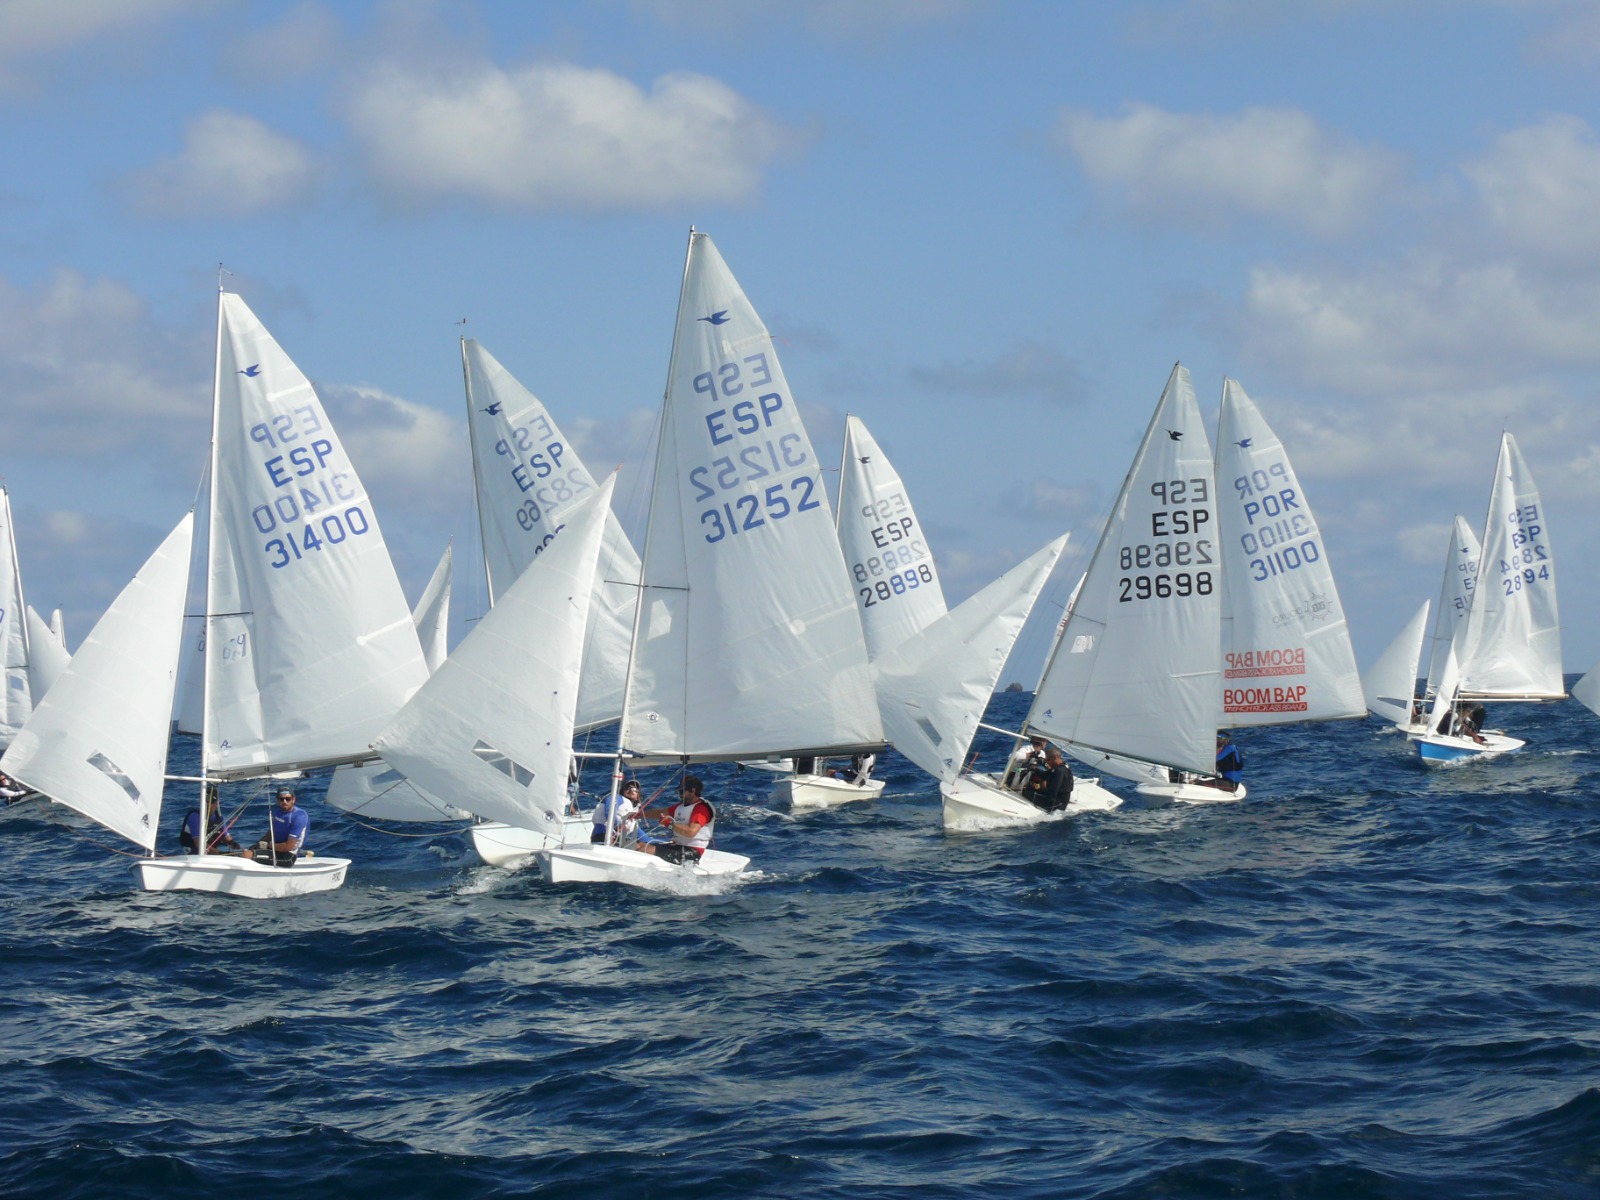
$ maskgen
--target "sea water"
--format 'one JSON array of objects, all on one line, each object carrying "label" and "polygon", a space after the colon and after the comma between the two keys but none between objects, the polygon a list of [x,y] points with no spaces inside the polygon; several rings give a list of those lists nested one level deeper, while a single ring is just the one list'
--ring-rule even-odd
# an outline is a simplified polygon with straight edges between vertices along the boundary
[{"label": "sea water", "polygon": [[[319,803],[325,779],[300,786],[317,852],[354,859],[342,891],[274,903],[138,891],[122,845],[76,817],[7,814],[0,893],[0,1197],[75,1197],[605,1197],[1584,1197],[1600,1195],[1600,720],[1572,701],[1490,710],[1528,749],[1498,761],[1427,771],[1404,738],[1371,721],[1239,733],[1250,794],[1243,802],[1193,807],[1131,797],[1119,811],[982,834],[945,834],[933,783],[892,752],[880,761],[881,800],[797,816],[767,803],[770,774],[705,767],[721,848],[751,856],[754,877],[725,891],[679,896],[612,885],[549,887],[536,874],[479,865],[459,830],[369,827]],[[161,844],[171,850],[195,785],[171,785]],[[987,719],[1014,728],[1028,697],[1000,695]],[[1010,744],[984,733],[978,766],[999,767]],[[241,841],[265,826],[264,804],[241,819]],[[193,768],[193,742],[180,738],[172,766]]]}]

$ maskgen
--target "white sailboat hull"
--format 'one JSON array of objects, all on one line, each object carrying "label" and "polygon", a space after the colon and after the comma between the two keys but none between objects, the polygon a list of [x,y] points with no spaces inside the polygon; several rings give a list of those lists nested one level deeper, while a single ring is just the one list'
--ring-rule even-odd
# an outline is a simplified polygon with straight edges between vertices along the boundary
[{"label": "white sailboat hull", "polygon": [[991,775],[972,774],[941,785],[943,826],[946,830],[966,831],[1032,824],[1093,811],[1112,811],[1122,804],[1122,798],[1101,786],[1097,778],[1075,778],[1070,802],[1066,808],[1055,812],[1046,812],[1010,790],[1002,787]]},{"label": "white sailboat hull", "polygon": [[1233,790],[1198,781],[1177,782],[1152,782],[1139,784],[1135,790],[1141,795],[1153,798],[1163,798],[1179,803],[1205,804],[1234,802],[1244,799],[1247,794],[1247,786],[1241,782]]},{"label": "white sailboat hull", "polygon": [[1481,744],[1468,738],[1435,734],[1408,734],[1409,739],[1416,743],[1421,761],[1426,766],[1443,766],[1477,759],[1494,757],[1521,749],[1527,742],[1485,729],[1481,734],[1484,740]]},{"label": "white sailboat hull", "polygon": [[589,844],[550,849],[539,853],[537,859],[542,876],[550,883],[619,883],[644,887],[670,887],[673,882],[737,876],[745,870],[750,861],[747,857],[708,849],[696,864],[676,864],[633,849]]},{"label": "white sailboat hull", "polygon": [[140,859],[135,866],[145,891],[196,891],[230,895],[253,899],[277,899],[337,889],[342,885],[351,860],[342,858],[302,857],[289,867],[276,867],[240,857],[207,854]]},{"label": "white sailboat hull", "polygon": [[774,801],[781,803],[786,802],[797,810],[813,810],[830,808],[854,801],[876,799],[885,790],[883,781],[870,779],[863,785],[831,776],[813,775],[794,775],[776,782],[771,794]]},{"label": "white sailboat hull", "polygon": [[579,846],[588,844],[593,822],[586,816],[569,816],[560,839],[541,832],[497,822],[478,822],[469,827],[474,851],[487,865],[505,868],[519,865],[536,853],[564,845]]}]

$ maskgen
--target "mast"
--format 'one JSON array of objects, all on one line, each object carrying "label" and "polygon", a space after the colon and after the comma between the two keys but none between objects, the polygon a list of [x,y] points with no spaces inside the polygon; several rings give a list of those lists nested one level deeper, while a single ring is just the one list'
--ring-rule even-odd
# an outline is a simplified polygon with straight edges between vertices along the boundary
[{"label": "mast", "polygon": [[[654,522],[653,513],[646,523],[645,539],[640,558],[639,594],[635,608],[617,737],[618,759],[613,774],[608,811],[608,827],[615,810],[614,804],[622,779],[622,753],[627,744],[634,675],[634,667],[645,600],[644,564],[648,562]],[[668,371],[658,423],[657,452],[653,470],[657,476],[661,472],[665,440],[659,433],[666,428],[679,341],[678,332],[697,233],[691,224],[680,286],[679,306],[675,319]]]},{"label": "mast", "polygon": [[205,601],[202,617],[202,655],[201,747],[198,850],[204,855],[208,844],[208,766],[206,758],[210,709],[212,641],[210,624],[213,607],[214,566],[217,540],[215,533],[218,455],[217,430],[220,412],[220,392],[223,325],[223,301],[222,268],[219,263],[217,298],[217,322],[214,367],[213,402],[209,456],[209,486],[206,502],[207,541]]}]

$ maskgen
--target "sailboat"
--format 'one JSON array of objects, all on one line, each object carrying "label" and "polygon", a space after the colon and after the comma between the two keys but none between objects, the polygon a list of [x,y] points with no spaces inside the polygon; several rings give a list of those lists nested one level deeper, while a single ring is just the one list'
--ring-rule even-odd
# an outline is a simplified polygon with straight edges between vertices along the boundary
[{"label": "sailboat", "polygon": [[[1052,739],[1079,761],[1111,765],[1130,759],[1141,768],[1209,774],[1214,768],[1215,733],[1222,721],[1221,650],[1221,554],[1218,544],[1213,461],[1189,374],[1179,363],[1172,370],[1046,666],[1022,731]],[[957,804],[945,795],[945,825],[996,819],[1041,820],[1023,800],[1017,813],[990,814],[983,805]]]},{"label": "sailboat", "polygon": [[578,704],[585,635],[597,590],[592,586],[610,512],[614,474],[568,510],[564,530],[512,585],[374,741],[373,747],[387,763],[428,794],[448,795],[473,812],[558,844],[568,836],[567,772]]},{"label": "sailboat", "polygon": [[[201,784],[259,780],[370,758],[370,740],[427,677],[421,647],[368,496],[312,386],[240,297],[219,290],[217,351],[207,505],[201,703]],[[350,860],[305,854],[285,869],[230,855],[202,854],[140,860],[139,871],[146,890],[202,890],[254,897],[275,897],[337,888],[343,881]],[[201,799],[202,846],[207,805]]]},{"label": "sailboat", "polygon": [[1572,688],[1571,695],[1596,714],[1600,716],[1600,663],[1596,663]]},{"label": "sailboat", "polygon": [[[559,426],[550,410],[476,340],[463,338],[461,350],[476,499],[488,597],[491,606],[554,543],[571,510],[600,487]],[[585,634],[574,730],[582,734],[620,720],[624,680],[637,601],[640,560],[614,512],[605,514],[601,548],[595,562],[595,597]],[[469,826],[473,848],[490,865],[511,866],[560,841],[540,829],[520,827],[500,821],[480,820]],[[589,813],[570,813],[565,838],[586,839],[590,830]]]},{"label": "sailboat", "polygon": [[[873,662],[873,674],[886,731],[898,751],[939,781],[946,827],[956,828],[1045,814],[992,776],[968,771],[967,754],[1005,663],[1042,587],[1052,572],[1068,539],[1062,535],[946,614],[883,653]],[[1090,807],[1114,807],[1119,800],[1100,789],[1094,779],[1075,780],[1072,813]]]},{"label": "sailboat", "polygon": [[[882,746],[884,739],[855,598],[828,507],[818,462],[784,376],[770,335],[707,235],[691,229],[657,444],[657,454],[619,736],[623,760],[688,763],[784,756],[838,756]],[[740,873],[748,859],[711,848],[697,862],[679,865],[623,847],[583,844],[539,852],[540,871],[552,882],[617,881],[641,885]]]},{"label": "sailboat", "polygon": [[0,749],[7,747],[29,717],[34,703],[29,672],[29,636],[9,493],[4,486],[0,484],[0,651],[3,655],[3,677],[0,681]]},{"label": "sailboat", "polygon": [[56,626],[45,622],[31,606],[26,607],[26,619],[28,634],[27,669],[31,696],[35,705],[45,695],[64,669],[71,657]]},{"label": "sailboat", "polygon": [[[835,528],[858,602],[869,661],[910,639],[947,613],[947,607],[931,550],[899,474],[860,418],[847,414]],[[863,782],[812,771],[779,780],[772,795],[798,809],[831,807],[849,801],[875,798],[883,792],[883,780],[869,779]]]},{"label": "sailboat", "polygon": [[[0,760],[0,771],[91,819],[153,855],[159,828],[193,519],[189,513],[176,526],[100,618],[78,652],[20,730]],[[138,868],[164,860],[148,857],[138,860]]]},{"label": "sailboat", "polygon": [[1439,765],[1504,754],[1526,744],[1501,732],[1463,726],[1467,707],[1484,701],[1544,701],[1564,698],[1555,568],[1547,521],[1539,492],[1510,432],[1502,434],[1477,573],[1465,619],[1451,643],[1425,730],[1408,733],[1425,765]]},{"label": "sailboat", "polygon": [[[1320,528],[1284,446],[1237,381],[1225,378],[1220,411],[1215,471],[1222,596],[1222,727],[1241,728],[1365,717],[1366,704],[1344,613]],[[1228,790],[1200,780],[1140,782],[1138,792],[1193,803],[1240,800],[1247,794],[1242,782]]]}]

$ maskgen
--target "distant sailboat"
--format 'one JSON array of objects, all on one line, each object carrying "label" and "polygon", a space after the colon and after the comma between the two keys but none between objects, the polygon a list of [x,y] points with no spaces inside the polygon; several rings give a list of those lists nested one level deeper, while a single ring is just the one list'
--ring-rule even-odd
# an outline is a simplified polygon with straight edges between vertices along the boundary
[{"label": "distant sailboat", "polygon": [[1466,617],[1451,643],[1425,731],[1408,733],[1425,765],[1439,765],[1501,754],[1521,748],[1526,742],[1463,721],[1469,706],[1482,701],[1544,701],[1564,698],[1555,566],[1547,519],[1539,492],[1510,432],[1502,435],[1476,579]]},{"label": "distant sailboat", "polygon": [[1416,707],[1415,695],[1430,603],[1425,600],[1412,618],[1363,677],[1364,698],[1370,712],[1402,729],[1412,724]]},{"label": "distant sailboat", "polygon": [[[884,744],[858,611],[825,496],[819,465],[787,385],[770,335],[707,235],[691,231],[657,446],[656,466],[619,742],[626,759],[684,762],[753,760],[767,756],[845,755]],[[617,881],[640,885],[739,873],[749,860],[711,848],[695,862],[679,865],[628,848],[589,844],[542,851],[537,857],[544,876],[555,882]]]},{"label": "distant sailboat", "polygon": [[[836,528],[859,607],[869,661],[899,646],[945,615],[947,607],[928,542],[897,471],[859,417],[846,416]],[[866,782],[810,771],[777,782],[773,796],[798,808],[819,808],[882,795],[883,781],[869,778]]]}]

